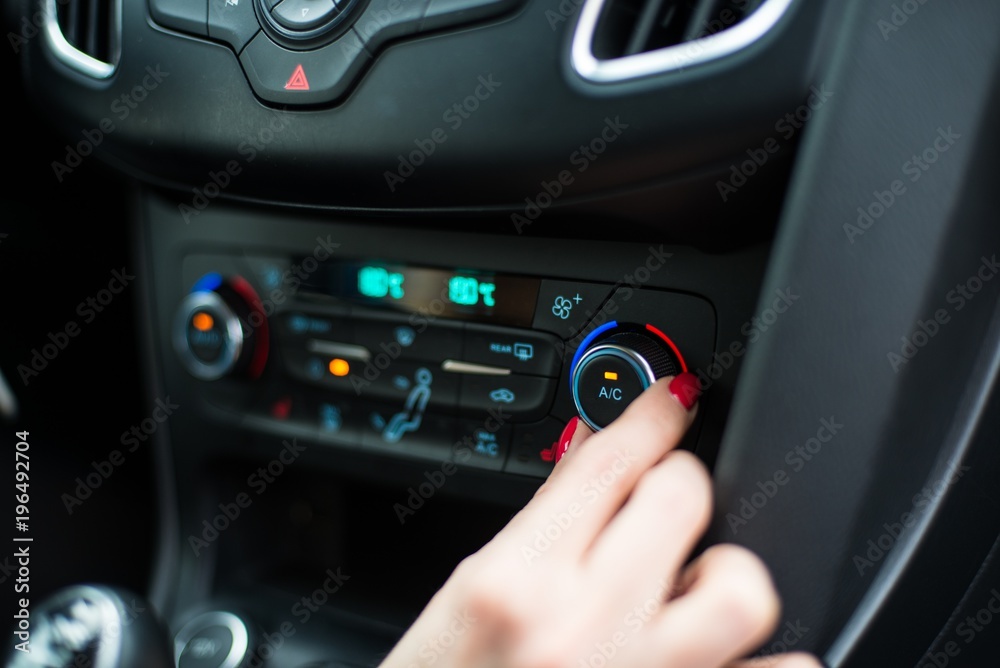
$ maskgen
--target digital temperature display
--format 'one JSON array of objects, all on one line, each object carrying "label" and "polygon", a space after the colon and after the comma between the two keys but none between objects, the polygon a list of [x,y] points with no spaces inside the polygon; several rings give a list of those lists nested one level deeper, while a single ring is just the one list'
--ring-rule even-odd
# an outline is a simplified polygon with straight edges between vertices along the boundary
[{"label": "digital temperature display", "polygon": [[333,293],[337,296],[358,303],[383,306],[406,312],[418,312],[425,315],[496,322],[510,325],[531,326],[540,282],[536,279],[474,271],[448,270],[372,262],[341,264],[333,277]]}]

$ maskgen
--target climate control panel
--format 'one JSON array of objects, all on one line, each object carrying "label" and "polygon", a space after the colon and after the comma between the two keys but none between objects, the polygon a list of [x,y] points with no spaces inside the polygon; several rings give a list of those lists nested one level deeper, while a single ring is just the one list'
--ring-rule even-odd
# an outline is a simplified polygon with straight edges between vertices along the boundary
[{"label": "climate control panel", "polygon": [[367,260],[319,261],[311,257],[222,258],[203,255],[187,263],[189,286],[178,306],[174,333],[175,351],[205,399],[221,407],[250,430],[307,437],[325,445],[412,459],[447,461],[484,470],[536,476],[546,476],[554,462],[555,442],[566,421],[578,413],[593,429],[603,428],[656,379],[711,362],[715,316],[709,303],[696,296],[611,283],[582,282],[464,268],[456,269]]}]

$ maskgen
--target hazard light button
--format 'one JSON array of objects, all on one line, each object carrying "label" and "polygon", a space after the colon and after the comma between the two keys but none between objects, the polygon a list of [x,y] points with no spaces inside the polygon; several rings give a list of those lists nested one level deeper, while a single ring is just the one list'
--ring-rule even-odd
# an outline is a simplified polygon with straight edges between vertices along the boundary
[{"label": "hazard light button", "polygon": [[255,94],[265,101],[281,105],[314,105],[334,102],[347,92],[353,81],[371,59],[363,47],[359,36],[351,29],[332,43],[313,51],[293,51],[277,45],[262,32],[253,39],[239,57]]}]

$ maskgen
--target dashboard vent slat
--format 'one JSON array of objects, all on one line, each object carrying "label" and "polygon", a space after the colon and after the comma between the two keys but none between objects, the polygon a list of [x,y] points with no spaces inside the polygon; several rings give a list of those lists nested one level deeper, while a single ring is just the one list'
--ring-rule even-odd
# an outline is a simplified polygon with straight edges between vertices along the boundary
[{"label": "dashboard vent slat", "polygon": [[740,23],[756,9],[761,0],[608,0],[598,23],[594,38],[594,55],[602,59],[620,58],[678,45],[717,33]]}]

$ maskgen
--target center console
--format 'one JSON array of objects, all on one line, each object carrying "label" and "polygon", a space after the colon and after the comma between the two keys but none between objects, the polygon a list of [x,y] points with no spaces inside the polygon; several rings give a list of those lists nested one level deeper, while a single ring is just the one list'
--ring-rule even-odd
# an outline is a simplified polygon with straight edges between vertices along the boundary
[{"label": "center console", "polygon": [[[705,390],[696,423],[682,445],[712,463],[742,355],[732,347],[762,323],[752,318],[765,253],[758,247],[716,255],[654,241],[609,242],[477,233],[455,223],[409,225],[406,219],[363,224],[348,217],[324,217],[217,204],[201,212],[196,224],[186,224],[176,201],[149,190],[142,198],[142,247],[149,250],[151,340],[170,402],[179,406],[169,424],[178,511],[174,559],[162,559],[163,580],[182,583],[162,593],[174,633],[202,619],[230,613],[243,621],[251,638],[272,637],[269,647],[293,666],[320,659],[371,663],[392,644],[460,560],[487,542],[528,499],[554,466],[555,442],[568,419],[580,414],[594,430],[604,427],[655,379],[687,370],[698,375]],[[310,601],[332,575],[343,581],[322,605]],[[287,620],[297,632],[276,645],[275,631]],[[340,645],[309,638],[333,632],[345,637]],[[295,613],[314,620],[300,628]]]}]

